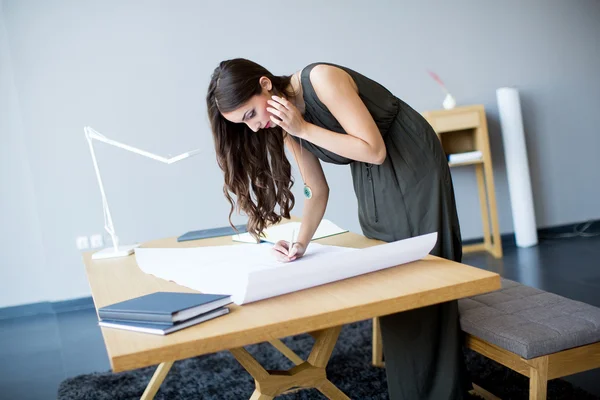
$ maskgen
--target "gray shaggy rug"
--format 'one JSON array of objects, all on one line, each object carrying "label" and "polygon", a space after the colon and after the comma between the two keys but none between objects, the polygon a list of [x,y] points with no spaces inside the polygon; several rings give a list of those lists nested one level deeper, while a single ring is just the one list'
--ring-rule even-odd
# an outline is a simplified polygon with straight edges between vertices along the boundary
[{"label": "gray shaggy rug", "polygon": [[[242,368],[228,351],[179,361],[175,363],[155,396],[155,400],[180,399],[235,399],[249,399],[254,389],[254,382],[250,375]],[[371,366],[371,320],[344,326],[327,369],[328,379],[353,399],[388,399],[385,370]],[[58,400],[139,400],[154,371],[155,366],[114,374],[110,372],[87,374],[67,379],[59,385]],[[473,381],[504,400],[515,399],[528,399],[528,379],[471,351],[465,351],[467,365]],[[246,349],[256,357],[266,369],[289,369],[294,365],[269,344],[250,345]],[[549,383],[548,400],[568,399],[589,400],[600,398],[589,394],[563,380],[557,379]],[[314,342],[311,336],[305,334],[287,338],[282,341],[305,360]],[[277,400],[293,400],[326,399],[317,390],[309,389],[277,397]]]}]

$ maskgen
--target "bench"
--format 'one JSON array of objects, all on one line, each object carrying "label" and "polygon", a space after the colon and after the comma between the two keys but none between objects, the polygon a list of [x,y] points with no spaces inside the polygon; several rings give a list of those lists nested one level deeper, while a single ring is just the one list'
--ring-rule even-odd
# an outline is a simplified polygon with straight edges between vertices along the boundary
[{"label": "bench", "polygon": [[[460,322],[462,330],[466,333],[466,346],[471,349],[519,373],[530,378],[530,400],[546,400],[548,380],[600,367],[600,308],[517,283],[506,279],[502,279],[502,289],[493,292],[459,300]],[[379,323],[376,318],[373,322],[373,365],[383,366],[381,335],[379,329]],[[476,386],[475,391],[485,398],[490,398],[490,393]]]}]

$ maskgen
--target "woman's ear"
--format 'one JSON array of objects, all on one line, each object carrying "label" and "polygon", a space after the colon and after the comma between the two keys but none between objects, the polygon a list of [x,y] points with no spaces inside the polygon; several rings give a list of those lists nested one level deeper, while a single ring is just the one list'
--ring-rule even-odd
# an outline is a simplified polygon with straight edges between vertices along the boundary
[{"label": "woman's ear", "polygon": [[268,90],[266,91],[271,91],[272,89],[272,83],[268,77],[262,76],[259,81],[260,84],[262,88]]}]

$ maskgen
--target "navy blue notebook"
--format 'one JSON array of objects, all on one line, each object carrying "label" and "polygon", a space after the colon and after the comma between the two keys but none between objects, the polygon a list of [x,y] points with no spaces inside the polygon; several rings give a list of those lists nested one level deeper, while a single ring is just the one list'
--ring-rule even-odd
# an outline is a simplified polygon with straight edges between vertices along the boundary
[{"label": "navy blue notebook", "polygon": [[232,301],[230,295],[190,293],[171,292],[157,292],[103,307],[97,311],[101,319],[155,322],[167,322],[172,323],[186,320],[211,311],[231,303]]},{"label": "navy blue notebook", "polygon": [[237,232],[230,226],[214,228],[194,231],[191,231],[184,234],[177,238],[178,242],[208,238],[233,235],[238,233],[242,234],[247,232],[247,228],[246,225],[235,225],[239,232]]}]

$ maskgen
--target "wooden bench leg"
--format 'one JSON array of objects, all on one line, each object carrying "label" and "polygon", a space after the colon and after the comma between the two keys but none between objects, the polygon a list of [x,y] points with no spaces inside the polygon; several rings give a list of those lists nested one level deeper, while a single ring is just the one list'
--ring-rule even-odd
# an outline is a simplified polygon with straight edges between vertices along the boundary
[{"label": "wooden bench leg", "polygon": [[372,364],[377,367],[385,367],[385,364],[383,360],[383,347],[379,317],[374,317],[372,323]]},{"label": "wooden bench leg", "polygon": [[543,356],[526,361],[530,366],[530,400],[546,400],[547,396],[548,368],[548,356]]}]

